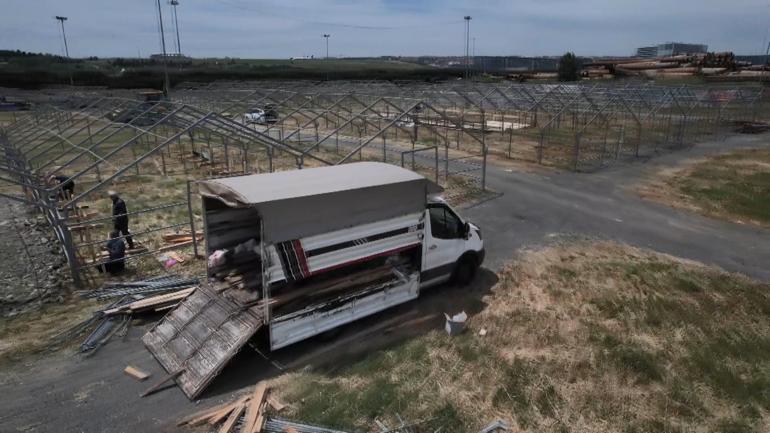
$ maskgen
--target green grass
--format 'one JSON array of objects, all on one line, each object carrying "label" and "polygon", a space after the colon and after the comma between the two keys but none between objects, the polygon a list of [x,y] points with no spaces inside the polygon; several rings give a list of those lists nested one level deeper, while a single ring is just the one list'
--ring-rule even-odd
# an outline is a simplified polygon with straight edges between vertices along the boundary
[{"label": "green grass", "polygon": [[752,222],[763,225],[770,225],[770,149],[763,149],[738,151],[726,155],[716,156],[698,164],[681,177],[676,177],[668,183],[677,189],[693,204],[709,215],[718,217]]}]

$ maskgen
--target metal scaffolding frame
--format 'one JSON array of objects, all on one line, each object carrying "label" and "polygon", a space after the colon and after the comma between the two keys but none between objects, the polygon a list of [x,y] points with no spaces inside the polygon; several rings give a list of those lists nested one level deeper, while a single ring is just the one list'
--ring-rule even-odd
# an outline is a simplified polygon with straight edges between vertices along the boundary
[{"label": "metal scaffolding frame", "polygon": [[[196,253],[195,210],[189,200],[196,179],[337,164],[358,160],[373,160],[408,166],[445,186],[450,199],[472,196],[486,190],[487,157],[518,160],[579,171],[592,171],[621,160],[633,160],[692,145],[699,140],[720,138],[731,121],[750,121],[765,116],[766,99],[762,87],[692,86],[666,86],[643,82],[532,84],[508,83],[431,83],[363,81],[280,81],[238,82],[221,81],[205,84],[183,83],[171,94],[172,100],[150,103],[132,99],[130,91],[67,87],[41,92],[15,91],[34,103],[34,110],[13,116],[15,122],[0,129],[0,196],[33,205],[46,217],[60,242],[77,284],[98,258],[93,249],[101,242],[86,235],[111,220],[104,197],[107,189],[120,189],[141,222],[133,235],[147,247],[130,259],[161,253],[164,247],[153,243],[157,235],[189,227]],[[273,124],[248,123],[244,115],[251,109],[269,105],[280,114]],[[53,173],[69,176],[78,186],[73,197],[66,196],[59,185],[47,185],[46,178]],[[157,190],[174,192],[166,197]]]}]

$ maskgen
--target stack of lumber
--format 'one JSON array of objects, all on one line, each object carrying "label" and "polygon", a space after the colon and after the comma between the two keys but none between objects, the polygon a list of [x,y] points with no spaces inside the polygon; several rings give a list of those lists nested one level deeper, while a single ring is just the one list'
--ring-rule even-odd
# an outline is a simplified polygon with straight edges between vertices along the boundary
[{"label": "stack of lumber", "polygon": [[122,314],[132,314],[150,311],[158,312],[170,309],[174,307],[197,289],[193,287],[161,295],[146,298],[103,311],[103,314],[107,316]]},{"label": "stack of lumber", "polygon": [[[163,247],[159,248],[159,251],[163,251],[191,245],[193,244],[193,237],[192,233],[188,232],[183,232],[181,233],[163,234],[162,238],[165,244]],[[203,236],[203,232],[197,230],[195,236],[197,242],[202,242],[204,238]]]},{"label": "stack of lumber", "polygon": [[182,419],[176,426],[189,426],[193,427],[205,425],[214,426],[220,425],[217,433],[258,433],[262,431],[265,421],[268,407],[278,413],[286,407],[274,397],[269,395],[269,389],[265,382],[258,382],[252,394],[238,398],[236,400],[201,411]]},{"label": "stack of lumber", "polygon": [[328,278],[318,281],[308,281],[303,284],[280,288],[278,293],[269,299],[274,311],[284,313],[301,309],[311,305],[321,303],[342,294],[374,286],[394,280],[396,276],[391,265],[383,265],[378,267],[363,270],[334,278]]}]

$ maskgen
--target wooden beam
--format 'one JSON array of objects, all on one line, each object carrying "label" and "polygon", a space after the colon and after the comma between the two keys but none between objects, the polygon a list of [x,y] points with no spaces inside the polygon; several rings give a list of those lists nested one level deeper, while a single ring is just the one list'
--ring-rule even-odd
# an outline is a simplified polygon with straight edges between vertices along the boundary
[{"label": "wooden beam", "polygon": [[256,386],[249,405],[246,411],[246,417],[240,432],[249,433],[253,430],[254,425],[261,413],[261,409],[266,395],[267,385],[264,381],[260,381]]},{"label": "wooden beam", "polygon": [[129,365],[130,366],[125,367],[124,372],[128,375],[140,381],[146,380],[151,375],[149,374],[144,372],[134,367]]}]

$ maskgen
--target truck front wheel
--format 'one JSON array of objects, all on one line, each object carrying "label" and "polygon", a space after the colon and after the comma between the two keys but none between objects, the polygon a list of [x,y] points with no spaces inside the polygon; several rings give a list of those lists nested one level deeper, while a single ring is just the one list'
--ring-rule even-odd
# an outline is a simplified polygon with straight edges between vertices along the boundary
[{"label": "truck front wheel", "polygon": [[454,282],[460,285],[467,285],[474,279],[478,267],[476,258],[471,255],[464,255],[457,263],[452,278]]}]

